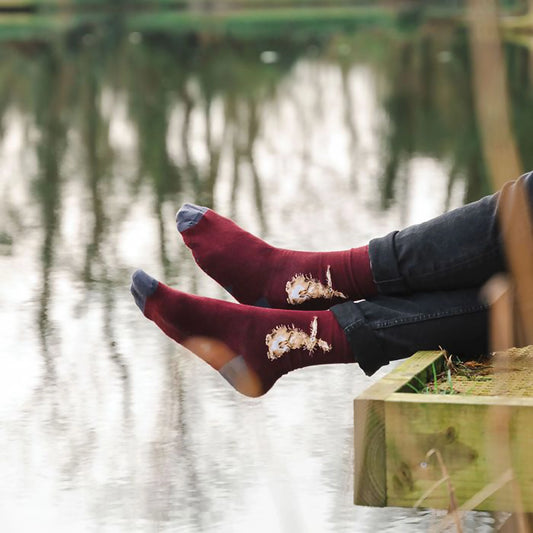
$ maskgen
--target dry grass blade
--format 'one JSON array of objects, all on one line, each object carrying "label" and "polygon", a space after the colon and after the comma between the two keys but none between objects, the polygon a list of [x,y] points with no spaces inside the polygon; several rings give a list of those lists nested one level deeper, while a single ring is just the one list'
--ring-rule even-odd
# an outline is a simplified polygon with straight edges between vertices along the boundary
[{"label": "dry grass blade", "polygon": [[[468,511],[477,507],[496,492],[514,479],[514,475],[512,469],[507,469],[501,476],[490,483],[459,507],[459,511]],[[441,521],[433,531],[436,533],[443,531],[450,526],[453,521],[452,517],[448,515]]]},{"label": "dry grass blade", "polygon": [[461,523],[461,517],[458,511],[454,488],[447,469],[440,452],[438,449],[432,449],[427,452],[426,457],[428,459],[433,455],[435,455],[439,464],[442,474],[442,478],[428,489],[415,504],[414,507],[420,506],[425,499],[438,487],[444,483],[447,483],[449,498],[449,515],[454,522],[458,533],[462,533],[463,531]]}]

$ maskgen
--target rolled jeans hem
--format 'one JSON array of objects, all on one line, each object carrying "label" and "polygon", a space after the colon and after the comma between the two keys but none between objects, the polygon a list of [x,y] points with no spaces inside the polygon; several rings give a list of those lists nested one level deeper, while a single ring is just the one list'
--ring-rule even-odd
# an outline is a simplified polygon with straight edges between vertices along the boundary
[{"label": "rolled jeans hem", "polygon": [[347,302],[333,306],[331,310],[345,334],[355,360],[367,375],[371,375],[381,367],[393,360],[406,358],[420,350],[436,350],[441,347],[458,356],[470,358],[488,353],[488,305],[479,299],[479,292],[476,288],[463,290],[427,292],[402,297],[382,296],[356,302]]},{"label": "rolled jeans hem", "polygon": [[408,287],[400,271],[395,251],[395,237],[399,231],[394,231],[381,238],[372,239],[369,243],[369,254],[374,281],[380,294],[396,294],[408,292]]},{"label": "rolled jeans hem", "polygon": [[409,294],[420,292],[474,288],[480,287],[496,273],[507,271],[507,263],[499,223],[500,199],[524,188],[533,215],[533,171],[515,181],[507,183],[501,191],[443,214],[428,221],[417,224],[370,241],[369,246],[369,255],[374,282],[380,295]]},{"label": "rolled jeans hem", "polygon": [[382,366],[387,365],[390,361],[384,356],[384,352],[372,329],[367,322],[365,317],[360,308],[356,302],[351,301],[339,304],[334,306],[330,309],[333,313],[346,336],[355,360],[364,372],[369,376],[373,374]]}]

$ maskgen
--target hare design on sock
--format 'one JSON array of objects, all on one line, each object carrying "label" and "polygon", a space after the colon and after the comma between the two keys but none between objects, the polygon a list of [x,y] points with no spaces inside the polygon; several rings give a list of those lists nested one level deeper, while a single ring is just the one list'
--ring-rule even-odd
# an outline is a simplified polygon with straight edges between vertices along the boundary
[{"label": "hare design on sock", "polygon": [[291,350],[300,349],[308,350],[311,355],[317,347],[326,352],[330,351],[333,347],[325,341],[317,338],[318,320],[314,317],[310,326],[311,331],[310,335],[293,325],[292,326],[280,325],[273,329],[270,333],[266,335],[265,341],[268,348],[267,356],[270,360],[274,360],[284,355]]},{"label": "hare design on sock", "polygon": [[286,283],[287,302],[292,305],[296,305],[301,304],[309,300],[319,298],[330,299],[337,297],[348,299],[348,297],[341,292],[333,289],[330,268],[328,265],[326,272],[326,279],[327,285],[308,275],[300,274],[294,275],[290,281]]}]

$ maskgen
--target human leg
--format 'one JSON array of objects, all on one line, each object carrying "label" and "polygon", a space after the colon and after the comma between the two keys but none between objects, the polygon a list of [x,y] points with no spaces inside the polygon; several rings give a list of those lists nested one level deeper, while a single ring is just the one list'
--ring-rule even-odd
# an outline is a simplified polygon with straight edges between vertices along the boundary
[{"label": "human leg", "polygon": [[480,299],[478,289],[460,289],[451,291],[437,291],[398,296],[380,295],[366,301],[341,303],[331,308],[348,339],[355,358],[364,372],[370,375],[391,361],[408,357],[419,350],[435,350],[441,347],[451,353],[463,357],[474,357],[488,352],[488,305]]},{"label": "human leg", "polygon": [[138,306],[146,317],[155,322],[164,333],[197,355],[214,368],[238,391],[249,396],[258,396],[268,391],[278,378],[294,369],[312,365],[355,362],[346,337],[331,311],[305,311],[266,309],[190,295],[173,289],[157,281],[140,270],[133,274],[131,291]]},{"label": "human leg", "polygon": [[473,356],[485,353],[487,348],[487,306],[478,300],[477,292],[473,289],[444,292],[421,293],[405,297],[379,296],[369,301],[347,302],[335,306],[329,311],[311,311],[267,309],[193,296],[172,289],[138,270],[133,276],[132,293],[137,304],[146,317],[153,321],[170,337],[200,357],[218,371],[238,391],[249,396],[258,396],[267,392],[282,375],[298,368],[322,364],[357,362],[366,373],[370,374],[390,361],[407,357],[418,350],[444,348],[457,355]]},{"label": "human leg", "polygon": [[191,250],[198,265],[229,292],[240,302],[261,307],[284,308],[326,309],[335,303],[349,299],[358,299],[376,294],[376,288],[372,280],[367,246],[344,251],[319,253],[287,250],[273,247],[244,230],[228,219],[207,208],[186,203],[177,214],[177,226],[186,244]]},{"label": "human leg", "polygon": [[[472,287],[480,287],[492,276],[507,269],[498,216],[500,192],[449,212],[424,223],[411,226],[403,230],[393,232],[384,237],[372,240],[369,244],[369,253],[374,280],[380,294],[408,294],[421,291],[453,290]],[[533,206],[533,173],[529,173],[506,185],[507,188],[522,187],[526,189],[531,206]]]},{"label": "human leg", "polygon": [[[238,301],[252,305],[280,308],[293,308],[302,307],[324,309],[342,300],[354,300],[371,297],[377,294],[408,294],[420,291],[451,290],[480,286],[494,274],[507,269],[498,222],[498,205],[501,194],[497,193],[425,222],[371,241],[370,245],[339,252],[308,253],[277,249],[246,232],[227,219],[206,208],[186,204],[177,214],[178,228],[200,267],[235,296]],[[533,172],[507,184],[507,187],[526,187],[531,205],[533,205]]]}]

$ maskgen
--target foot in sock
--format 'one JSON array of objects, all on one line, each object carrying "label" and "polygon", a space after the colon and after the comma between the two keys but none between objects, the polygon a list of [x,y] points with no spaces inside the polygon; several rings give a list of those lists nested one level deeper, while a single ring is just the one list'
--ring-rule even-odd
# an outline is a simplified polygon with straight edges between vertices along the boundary
[{"label": "foot in sock", "polygon": [[281,376],[295,369],[311,365],[355,362],[345,335],[331,311],[306,311],[265,309],[191,295],[175,290],[157,281],[139,269],[133,274],[131,291],[138,306],[146,317],[155,322],[164,333],[200,357],[218,371],[237,390],[245,395],[255,397],[266,393]]},{"label": "foot in sock", "polygon": [[310,252],[294,251],[276,248],[247,232],[228,219],[207,208],[186,203],[177,213],[177,227],[199,266],[236,298],[239,302],[256,306],[283,309],[326,309],[343,300],[368,298],[378,291],[373,281],[367,246],[336,252]]}]

